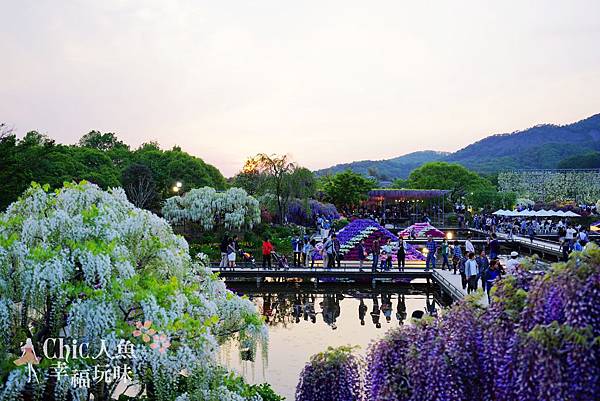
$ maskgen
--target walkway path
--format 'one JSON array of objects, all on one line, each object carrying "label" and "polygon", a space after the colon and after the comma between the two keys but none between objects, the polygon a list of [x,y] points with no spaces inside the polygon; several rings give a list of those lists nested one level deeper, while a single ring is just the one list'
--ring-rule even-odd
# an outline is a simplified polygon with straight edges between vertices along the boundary
[{"label": "walkway path", "polygon": [[[456,300],[461,299],[467,295],[466,290],[462,288],[462,282],[461,277],[459,273],[455,274],[448,270],[435,269],[433,273],[432,278],[447,292]],[[480,301],[481,305],[487,306],[488,302],[487,295],[484,295]],[[478,289],[481,290],[481,280],[478,280]]]},{"label": "walkway path", "polygon": [[[511,242],[517,243],[523,246],[549,254],[552,254],[556,256],[561,256],[562,252],[560,244],[551,241],[536,239],[532,241],[528,237],[524,237],[519,235],[513,235],[512,241],[509,237],[508,234],[496,232],[497,237],[506,241],[507,242]],[[487,235],[488,233],[482,230],[470,228],[471,231]]]}]

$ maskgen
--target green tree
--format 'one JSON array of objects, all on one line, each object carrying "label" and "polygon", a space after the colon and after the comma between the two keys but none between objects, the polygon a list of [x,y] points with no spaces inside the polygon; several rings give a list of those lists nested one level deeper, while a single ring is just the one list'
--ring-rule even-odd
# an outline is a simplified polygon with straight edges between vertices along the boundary
[{"label": "green tree", "polygon": [[458,164],[442,162],[433,162],[425,164],[411,172],[408,179],[409,188],[420,189],[442,189],[451,190],[451,200],[456,201],[472,192],[479,191],[491,191],[495,190],[494,186],[487,180],[476,173]]},{"label": "green tree", "polygon": [[476,210],[486,209],[490,210],[507,209],[511,209],[514,207],[517,198],[515,192],[499,192],[495,190],[477,190],[469,193],[466,197],[466,203],[471,206]]},{"label": "green tree", "polygon": [[357,204],[362,200],[366,199],[368,191],[374,188],[376,184],[374,180],[366,178],[359,174],[355,173],[350,170],[345,171],[331,176],[325,176],[321,178],[320,184],[320,188],[324,194],[327,201],[332,203],[339,208]]},{"label": "green tree", "polygon": [[254,157],[247,160],[243,171],[250,171],[255,170],[264,175],[266,179],[265,181],[271,193],[276,197],[278,220],[281,224],[285,217],[290,194],[289,187],[289,177],[296,168],[295,164],[290,161],[287,155],[280,156],[276,155],[259,154]]},{"label": "green tree", "polygon": [[177,150],[170,150],[164,151],[155,147],[146,144],[135,151],[132,157],[133,162],[147,166],[152,172],[157,189],[163,198],[172,195],[171,189],[176,181],[182,182],[184,191],[194,188],[198,188],[208,186],[218,189],[225,189],[226,185],[225,179],[219,171],[214,167],[207,164],[202,160],[185,152]]},{"label": "green tree", "polygon": [[140,164],[132,164],[123,171],[122,178],[122,185],[130,202],[139,208],[147,208],[153,204],[157,197],[156,186],[151,170],[147,166]]},{"label": "green tree", "polygon": [[94,130],[82,136],[79,142],[79,146],[91,148],[100,150],[105,151],[117,148],[128,148],[128,146],[121,141],[117,137],[114,133],[103,133]]},{"label": "green tree", "polygon": [[396,178],[391,184],[391,188],[399,189],[408,188],[409,184],[408,180],[407,180],[400,178]]}]

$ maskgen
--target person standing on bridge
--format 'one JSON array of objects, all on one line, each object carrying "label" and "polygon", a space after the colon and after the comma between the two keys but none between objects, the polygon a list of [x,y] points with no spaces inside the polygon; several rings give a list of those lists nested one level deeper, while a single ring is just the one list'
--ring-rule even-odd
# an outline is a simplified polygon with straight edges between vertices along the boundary
[{"label": "person standing on bridge", "polygon": [[265,238],[262,245],[262,255],[263,253],[262,267],[266,269],[267,265],[270,270],[272,266],[271,261],[271,255],[274,249],[274,248],[270,241],[269,237],[265,237]]},{"label": "person standing on bridge", "polygon": [[229,242],[229,237],[226,235],[224,235],[221,242],[220,247],[221,259],[219,267],[220,269],[228,266],[228,258],[227,254]]},{"label": "person standing on bridge", "polygon": [[465,250],[467,254],[471,253],[475,253],[475,249],[473,244],[471,241],[471,237],[469,234],[465,242]]},{"label": "person standing on bridge", "polygon": [[495,233],[493,233],[490,238],[489,242],[490,254],[490,259],[497,259],[499,252],[500,246],[499,242]]},{"label": "person standing on bridge", "polygon": [[459,242],[455,239],[453,246],[453,274],[457,275],[457,270],[461,262],[462,258],[462,251]]},{"label": "person standing on bridge", "polygon": [[371,251],[373,260],[372,261],[372,270],[373,272],[377,271],[379,260],[380,251],[381,251],[379,242],[376,238],[372,243]]},{"label": "person standing on bridge", "polygon": [[480,254],[476,259],[477,265],[478,263],[479,272],[479,276],[481,279],[482,284],[482,288],[485,292],[486,288],[486,284],[487,276],[489,269],[490,262],[486,255],[485,251],[483,249]]},{"label": "person standing on bridge", "polygon": [[426,244],[426,247],[428,251],[426,261],[426,266],[425,271],[429,271],[430,265],[433,270],[435,268],[436,258],[437,247],[437,243],[434,241],[432,236],[428,234],[428,240]]},{"label": "person standing on bridge", "polygon": [[399,271],[404,271],[405,265],[406,256],[405,243],[400,233],[399,234],[399,240],[397,254],[397,260]]},{"label": "person standing on bridge", "polygon": [[359,244],[358,242],[357,248],[359,263],[359,271],[362,272],[363,270],[364,261],[366,258],[367,253],[366,252],[363,239],[360,239]]},{"label": "person standing on bridge", "polygon": [[475,259],[475,255],[472,251],[468,255],[468,259],[465,263],[465,275],[467,279],[467,283],[468,285],[467,290],[467,294],[477,291],[477,285],[479,270],[477,263]]},{"label": "person standing on bridge", "polygon": [[442,266],[442,270],[446,270],[446,266],[450,271],[449,258],[449,246],[445,237],[442,242],[441,249],[442,259],[443,257]]},{"label": "person standing on bridge", "polygon": [[298,268],[301,264],[302,242],[302,241],[298,236],[294,236],[291,240],[291,245],[293,253],[293,266]]}]

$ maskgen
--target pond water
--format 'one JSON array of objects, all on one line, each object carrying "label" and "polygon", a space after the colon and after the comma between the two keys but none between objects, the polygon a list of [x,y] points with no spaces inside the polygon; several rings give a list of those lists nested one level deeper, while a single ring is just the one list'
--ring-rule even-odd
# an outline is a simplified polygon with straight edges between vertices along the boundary
[{"label": "pond water", "polygon": [[[229,288],[239,293],[248,295],[256,304],[260,312],[266,318],[270,336],[267,350],[257,350],[254,362],[242,361],[237,346],[228,343],[222,348],[221,359],[225,365],[241,374],[250,383],[270,383],[276,391],[289,401],[294,400],[295,387],[301,370],[312,355],[325,349],[329,346],[358,345],[360,353],[365,353],[370,342],[381,337],[389,330],[403,324],[408,324],[413,313],[436,313],[442,307],[441,300],[433,296],[433,288],[423,283],[419,285],[398,283],[378,284],[374,290],[368,283],[362,287],[352,284],[319,284],[319,288],[291,283],[265,283],[260,290],[252,290],[252,284],[228,283]],[[264,357],[260,351],[266,351]]]}]

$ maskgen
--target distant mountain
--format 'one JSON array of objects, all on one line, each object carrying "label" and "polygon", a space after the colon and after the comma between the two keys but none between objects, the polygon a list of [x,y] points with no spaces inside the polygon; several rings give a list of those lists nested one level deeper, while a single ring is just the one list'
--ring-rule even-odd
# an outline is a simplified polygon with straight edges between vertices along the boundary
[{"label": "distant mountain", "polygon": [[382,181],[392,180],[399,177],[406,178],[413,169],[425,163],[444,159],[450,153],[426,150],[411,153],[391,159],[381,160],[365,160],[342,164],[338,164],[328,168],[316,171],[316,175],[334,174],[349,169],[362,175],[375,177]]},{"label": "distant mountain", "polygon": [[491,173],[510,168],[556,168],[562,160],[570,157],[588,153],[595,150],[600,150],[600,113],[575,123],[561,126],[555,125],[540,125],[521,131],[509,134],[492,135],[472,144],[449,155],[444,161],[459,163],[481,173]]},{"label": "distant mountain", "polygon": [[489,136],[453,153],[430,151],[420,151],[391,159],[374,161],[368,160],[336,165],[316,172],[319,175],[338,172],[349,169],[366,176],[373,176],[383,181],[392,180],[396,178],[407,178],[411,171],[422,164],[433,161],[444,161],[458,163],[483,174],[487,174],[513,168],[518,169],[551,168],[564,167],[579,156],[587,155],[591,152],[600,150],[600,113],[578,122],[562,126],[546,124],[508,134],[498,134]]}]

